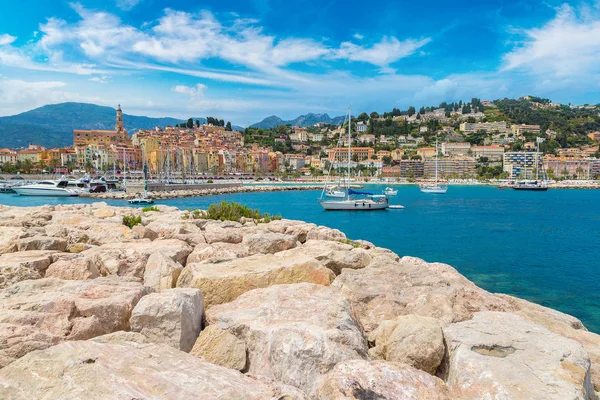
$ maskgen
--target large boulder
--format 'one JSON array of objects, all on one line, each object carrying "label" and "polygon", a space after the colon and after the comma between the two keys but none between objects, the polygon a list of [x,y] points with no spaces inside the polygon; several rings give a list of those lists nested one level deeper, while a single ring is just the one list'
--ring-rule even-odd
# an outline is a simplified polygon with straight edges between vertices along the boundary
[{"label": "large boulder", "polygon": [[306,282],[328,285],[334,280],[334,274],[314,259],[306,256],[296,257],[283,257],[276,255],[255,255],[249,257],[216,263],[204,263],[188,264],[179,277],[177,287],[191,287],[200,289],[204,295],[205,303],[208,306],[229,302],[235,299],[240,295],[253,289],[267,287],[273,285]]},{"label": "large boulder", "polygon": [[0,292],[0,364],[0,368],[32,351],[46,348],[66,340],[83,340],[121,330],[130,330],[129,320],[131,312],[139,300],[152,290],[126,278],[107,277],[86,281],[68,281],[51,278],[45,278],[20,282]]},{"label": "large boulder", "polygon": [[306,240],[322,240],[344,242],[347,240],[346,235],[342,232],[336,229],[329,228],[324,226],[319,226],[313,228],[307,233]]},{"label": "large boulder", "polygon": [[24,229],[20,227],[15,227],[3,226],[0,230],[0,254],[12,252],[17,251],[17,240],[27,235]]},{"label": "large boulder", "polygon": [[238,228],[224,228],[215,224],[210,224],[206,226],[204,234],[207,243],[210,244],[220,242],[236,244],[242,242],[243,236]]},{"label": "large boulder", "polygon": [[376,330],[369,333],[369,340],[377,346],[369,350],[370,356],[380,357],[387,361],[404,363],[433,375],[435,374],[442,361],[445,352],[444,339],[441,325],[438,320],[432,318],[413,315],[399,317],[392,321],[383,321]]},{"label": "large boulder", "polygon": [[553,333],[514,314],[497,312],[481,312],[475,314],[472,320],[449,325],[444,330],[448,354],[443,374],[447,383],[459,398],[478,399],[595,399],[590,373],[590,361],[583,347],[579,343]]},{"label": "large boulder", "polygon": [[68,254],[61,257],[47,268],[45,275],[46,278],[55,278],[67,280],[83,280],[94,279],[101,276],[100,272],[90,257],[87,257],[80,254]]},{"label": "large boulder", "polygon": [[0,289],[21,281],[31,279],[38,279],[44,276],[44,274],[53,261],[53,255],[57,252],[46,250],[32,250],[13,253],[8,253],[0,254]]},{"label": "large boulder", "polygon": [[231,303],[215,306],[207,310],[207,322],[231,333],[245,342],[248,352],[247,371],[274,379],[298,388],[309,394],[315,390],[319,379],[338,363],[345,360],[367,358],[367,344],[350,305],[337,291],[327,286],[305,283],[291,285],[277,285],[262,289],[253,290],[242,295]]},{"label": "large boulder", "polygon": [[34,236],[20,239],[16,242],[18,251],[48,250],[51,250],[63,252],[67,249],[67,243],[65,240],[58,238],[43,236]]},{"label": "large boulder", "polygon": [[322,381],[319,386],[316,397],[320,400],[364,400],[368,399],[385,400],[448,400],[453,399],[449,390],[442,380],[404,364],[379,361],[352,360],[339,363]]},{"label": "large boulder", "polygon": [[214,263],[226,261],[238,258],[243,258],[249,256],[248,248],[241,244],[233,244],[221,242],[211,244],[201,243],[195,246],[194,250],[188,257],[187,264],[206,262]]},{"label": "large boulder", "polygon": [[142,334],[153,342],[166,344],[183,351],[188,352],[192,349],[201,330],[204,313],[204,307],[202,295],[199,290],[178,288],[167,290],[157,293],[150,294],[141,299],[134,308],[130,320],[131,330]]},{"label": "large boulder", "polygon": [[197,356],[202,357],[209,362],[228,368],[243,371],[246,367],[247,358],[246,355],[246,347],[245,343],[234,335],[226,331],[219,328],[215,325],[210,325],[201,332],[190,354]]},{"label": "large boulder", "polygon": [[590,358],[591,362],[591,376],[596,392],[600,392],[600,335],[588,331],[579,319],[552,309],[518,298],[506,295],[496,295],[507,301],[517,309],[514,313],[535,324],[540,325],[551,331],[560,335],[576,341],[582,344]]},{"label": "large boulder", "polygon": [[114,399],[214,399],[251,400],[280,399],[299,400],[304,398],[298,391],[277,383],[266,383],[233,370],[217,366],[168,346],[153,344],[139,344],[131,342],[109,343],[99,343],[91,341],[66,342],[43,351],[32,353],[0,370],[0,386],[3,400],[57,399],[86,399],[91,400]]},{"label": "large boulder", "polygon": [[374,330],[381,321],[394,319],[402,315],[413,314],[432,317],[441,320],[444,324],[470,319],[474,312],[487,310],[496,311],[511,311],[515,309],[508,302],[493,295],[475,285],[448,265],[439,263],[429,263],[414,257],[404,257],[398,262],[394,262],[385,256],[376,263],[360,270],[344,269],[332,285],[341,289],[343,293],[352,303],[359,316],[364,327],[367,332]]},{"label": "large boulder", "polygon": [[264,232],[266,233],[257,233],[244,237],[244,244],[248,247],[250,254],[272,254],[296,247],[297,239],[295,236],[278,233]]},{"label": "large boulder", "polygon": [[88,340],[100,343],[109,343],[128,342],[132,342],[140,344],[149,343],[153,343],[148,338],[141,334],[137,332],[125,331],[119,331],[111,333],[89,339]]},{"label": "large boulder", "polygon": [[143,277],[144,279],[144,285],[151,287],[157,291],[174,288],[180,274],[183,269],[182,265],[171,258],[161,253],[157,252],[150,256],[146,264]]}]

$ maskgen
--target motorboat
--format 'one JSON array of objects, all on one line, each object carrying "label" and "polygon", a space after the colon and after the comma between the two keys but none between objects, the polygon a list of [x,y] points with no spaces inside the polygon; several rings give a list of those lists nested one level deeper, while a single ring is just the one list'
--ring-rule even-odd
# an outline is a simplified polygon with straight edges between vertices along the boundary
[{"label": "motorboat", "polygon": [[383,192],[384,195],[389,196],[393,196],[397,195],[398,191],[390,187],[386,187]]},{"label": "motorboat", "polygon": [[545,181],[540,181],[534,180],[536,181],[519,181],[511,187],[515,190],[541,191],[547,191],[549,187],[547,182]]},{"label": "motorboat", "polygon": [[148,196],[147,192],[142,192],[144,193],[138,193],[136,197],[133,199],[128,200],[129,204],[135,205],[154,204],[154,200]]},{"label": "motorboat", "polygon": [[16,186],[12,188],[17,194],[24,196],[44,196],[67,197],[79,196],[78,192],[68,188],[68,181],[62,179],[57,181],[53,180],[45,180],[32,184],[20,186]]}]

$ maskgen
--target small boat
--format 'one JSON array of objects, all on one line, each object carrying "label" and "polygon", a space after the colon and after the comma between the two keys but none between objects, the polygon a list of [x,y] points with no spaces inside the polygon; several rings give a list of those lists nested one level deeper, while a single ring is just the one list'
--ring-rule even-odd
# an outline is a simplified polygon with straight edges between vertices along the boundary
[{"label": "small boat", "polygon": [[389,196],[393,196],[397,195],[398,191],[393,189],[394,188],[386,187],[383,192],[384,195]]},{"label": "small boat", "polygon": [[24,196],[43,196],[66,197],[71,197],[78,196],[79,193],[68,188],[68,181],[62,179],[57,181],[51,180],[40,181],[34,184],[19,186],[14,186],[12,189],[18,194]]},{"label": "small boat", "polygon": [[154,204],[154,200],[148,197],[146,193],[142,194],[138,194],[136,198],[128,200],[129,203],[134,205],[153,204]]}]

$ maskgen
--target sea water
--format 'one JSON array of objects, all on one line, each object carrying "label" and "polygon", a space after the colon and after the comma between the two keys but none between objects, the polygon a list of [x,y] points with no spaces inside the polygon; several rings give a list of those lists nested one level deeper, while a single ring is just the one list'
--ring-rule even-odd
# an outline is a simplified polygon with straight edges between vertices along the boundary
[{"label": "sea water", "polygon": [[[391,204],[402,204],[405,209],[367,212],[324,211],[318,203],[319,191],[296,191],[249,193],[175,199],[156,202],[185,209],[207,208],[209,204],[223,200],[232,200],[285,218],[302,220],[339,229],[352,239],[363,239],[392,250],[401,256],[407,255],[419,257],[431,262],[443,262],[451,265],[468,278],[488,291],[513,295],[562,311],[580,318],[589,329],[600,334],[600,190],[581,190],[551,189],[546,192],[533,192],[478,186],[451,186],[445,195],[424,194],[415,186],[399,186],[397,196],[391,197]],[[0,204],[27,206],[47,204],[63,204],[94,201],[89,199],[25,197],[10,195],[0,195]],[[367,186],[364,190],[380,194],[384,186]],[[107,201],[112,205],[127,206],[125,201]]]}]

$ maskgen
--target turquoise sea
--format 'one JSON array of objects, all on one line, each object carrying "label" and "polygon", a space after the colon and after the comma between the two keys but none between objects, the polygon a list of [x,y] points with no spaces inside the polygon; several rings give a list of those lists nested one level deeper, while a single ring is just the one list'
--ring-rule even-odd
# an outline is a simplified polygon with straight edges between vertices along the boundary
[{"label": "turquoise sea", "polygon": [[[475,186],[451,186],[446,195],[430,195],[421,193],[416,186],[399,186],[398,196],[392,198],[392,203],[405,205],[405,209],[373,212],[324,212],[317,202],[319,191],[294,191],[239,194],[167,200],[161,203],[185,209],[205,208],[211,203],[223,200],[233,200],[285,218],[303,220],[341,229],[350,239],[364,239],[403,255],[417,256],[426,260],[448,263],[477,284],[490,291],[515,295],[581,318],[588,329],[600,334],[600,190],[570,190],[552,189],[547,192],[526,192]],[[0,204],[28,206],[92,201],[88,199],[71,199],[24,197],[1,194]],[[369,186],[363,190],[380,193],[384,186]],[[113,205],[128,205],[123,201],[107,201]]]}]

